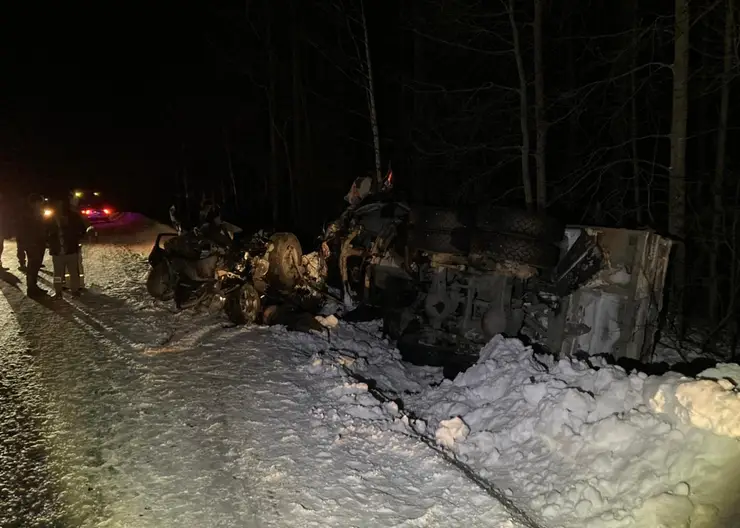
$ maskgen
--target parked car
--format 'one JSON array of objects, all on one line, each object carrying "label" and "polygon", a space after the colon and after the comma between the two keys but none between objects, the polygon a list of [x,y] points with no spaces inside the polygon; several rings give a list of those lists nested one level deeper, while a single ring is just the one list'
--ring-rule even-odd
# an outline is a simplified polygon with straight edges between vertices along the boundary
[{"label": "parked car", "polygon": [[353,298],[353,302],[381,309],[387,333],[403,345],[457,351],[469,344],[478,345],[498,334],[523,335],[557,353],[604,353],[644,360],[652,345],[655,317],[662,307],[663,287],[672,242],[650,231],[566,226],[556,219],[512,208],[484,207],[472,212],[383,202],[355,208],[334,245],[337,249],[331,264],[337,268],[345,295]]},{"label": "parked car", "polygon": [[117,213],[116,209],[111,205],[109,201],[103,198],[101,191],[91,190],[75,190],[73,193],[73,204],[78,212],[85,218],[92,223],[101,222],[109,222],[114,219]]}]

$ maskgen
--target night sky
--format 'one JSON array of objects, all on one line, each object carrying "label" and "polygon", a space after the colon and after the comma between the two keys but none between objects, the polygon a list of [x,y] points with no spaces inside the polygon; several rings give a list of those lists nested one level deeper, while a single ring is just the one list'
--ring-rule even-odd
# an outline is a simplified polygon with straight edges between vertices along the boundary
[{"label": "night sky", "polygon": [[[265,110],[264,84],[257,78],[264,67],[264,50],[252,34],[264,24],[249,2],[214,3],[122,2],[88,3],[24,3],[3,6],[0,29],[4,91],[0,103],[0,183],[5,194],[66,191],[71,187],[99,187],[116,197],[122,207],[137,208],[147,212],[164,211],[166,196],[174,194],[185,170],[193,181],[204,181],[226,171],[224,145],[227,137],[234,150],[236,176],[248,186],[251,178],[261,183],[268,168],[268,128]],[[369,128],[361,127],[364,156],[351,171],[372,169]],[[342,190],[357,176],[350,173],[332,184],[332,201],[341,200]],[[290,30],[288,18],[277,19],[275,32],[285,36]],[[383,36],[376,45],[381,58],[387,48]],[[362,91],[347,96],[359,102],[362,112]],[[315,67],[307,63],[308,76]]]},{"label": "night sky", "polygon": [[[174,112],[177,93],[197,92],[207,85],[201,81],[209,76],[209,62],[196,30],[194,14],[182,8],[167,10],[142,4],[114,3],[87,4],[18,3],[11,8],[5,7],[2,21],[4,93],[35,95],[4,96],[2,100],[2,138],[3,184],[12,192],[14,187],[102,186],[118,193],[157,180],[166,180],[172,163],[172,134],[176,127]],[[216,93],[223,86],[214,85]]]},{"label": "night sky", "polygon": [[[269,214],[270,128],[267,112],[266,13],[272,5],[274,47],[277,58],[280,210],[287,227],[306,222],[317,228],[342,210],[342,197],[355,177],[372,170],[374,161],[367,106],[354,48],[361,39],[356,21],[359,0],[318,0],[314,2],[248,0],[217,2],[4,3],[0,11],[2,87],[0,94],[0,192],[21,194],[30,190],[54,192],[80,186],[100,186],[122,206],[161,217],[173,195],[183,192],[184,174],[193,194],[229,183],[228,154],[240,189],[240,213],[249,208],[253,222]],[[384,165],[392,162],[397,184],[406,189],[414,200],[446,205],[467,205],[485,202],[522,206],[518,82],[507,16],[483,3],[420,2],[382,0],[366,2]],[[630,109],[623,99],[631,88],[615,73],[627,69],[623,31],[633,20],[617,3],[605,10],[579,0],[548,4],[545,57],[549,128],[548,161],[549,211],[570,221],[634,226],[629,152],[623,148]],[[642,198],[653,228],[663,229],[671,97],[670,63],[672,58],[670,5],[643,5],[637,19],[646,29],[639,44],[636,90]],[[692,57],[688,158],[692,186],[707,187],[695,175],[711,171],[721,62],[722,9],[716,8],[691,30],[694,44],[706,47],[705,57]],[[292,162],[293,127],[291,43],[295,34],[300,46],[303,108],[299,113],[305,143],[298,190],[287,191]],[[531,140],[534,144],[531,3],[517,5],[529,91]],[[736,105],[731,105],[730,144],[735,140]],[[417,58],[412,47],[419,34],[424,51]],[[296,194],[302,199],[298,212],[289,210]],[[290,10],[300,4],[297,31]]]}]

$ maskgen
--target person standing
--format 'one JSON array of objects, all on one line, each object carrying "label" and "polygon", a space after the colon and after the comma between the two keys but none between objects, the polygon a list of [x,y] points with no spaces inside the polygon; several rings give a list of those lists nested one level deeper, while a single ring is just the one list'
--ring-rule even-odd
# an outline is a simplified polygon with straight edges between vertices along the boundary
[{"label": "person standing", "polygon": [[43,257],[46,249],[47,227],[44,215],[44,200],[39,194],[30,194],[25,208],[20,216],[16,234],[18,249],[19,269],[27,272],[27,293],[29,297],[38,297],[43,296],[48,293],[37,285],[38,275],[43,263]]},{"label": "person standing", "polygon": [[65,281],[65,274],[69,272],[70,282],[70,291],[73,296],[79,295],[81,280],[79,266],[79,254],[81,243],[86,231],[86,226],[78,213],[72,210],[70,200],[62,200],[50,223],[48,235],[49,250],[53,260],[55,298],[62,298]]},{"label": "person standing", "polygon": [[6,201],[1,193],[0,196],[0,270],[6,270],[9,268],[1,264],[4,247],[5,239],[10,238],[10,234],[9,230],[10,226],[10,218],[8,214]]},{"label": "person standing", "polygon": [[[78,192],[73,191],[69,195],[69,203],[72,213],[81,220],[85,227],[87,232],[94,232],[90,223],[83,217],[79,213],[79,208],[80,198]],[[79,287],[80,290],[86,290],[85,282],[85,278],[82,251],[81,243],[77,253],[78,257],[78,265]],[[71,286],[71,275],[68,269],[65,278],[65,285],[68,278],[70,281],[70,288]]]}]

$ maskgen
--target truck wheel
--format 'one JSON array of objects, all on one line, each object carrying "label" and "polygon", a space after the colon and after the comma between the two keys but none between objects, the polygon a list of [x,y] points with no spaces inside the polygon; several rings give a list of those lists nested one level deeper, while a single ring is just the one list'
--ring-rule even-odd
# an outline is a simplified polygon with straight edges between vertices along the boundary
[{"label": "truck wheel", "polygon": [[421,230],[440,231],[450,231],[458,229],[465,228],[466,224],[459,213],[453,210],[438,207],[418,206],[414,206],[411,210],[409,216],[409,222],[412,226]]},{"label": "truck wheel", "polygon": [[493,232],[535,239],[546,243],[559,244],[563,239],[565,231],[565,223],[551,217],[514,208],[498,207],[491,208],[480,208],[477,213],[476,223],[479,230]]},{"label": "truck wheel", "polygon": [[268,274],[271,284],[277,288],[283,290],[288,290],[293,288],[300,278],[300,267],[303,255],[301,245],[296,236],[291,233],[276,233],[269,239],[272,246],[268,256],[269,268]]},{"label": "truck wheel", "polygon": [[252,324],[257,321],[261,312],[261,300],[259,295],[255,289],[251,284],[244,284],[239,289],[228,296],[224,309],[229,320],[235,324]]},{"label": "truck wheel", "polygon": [[469,232],[465,229],[460,229],[452,231],[444,231],[421,229],[411,229],[408,233],[408,243],[409,247],[415,250],[419,250],[437,253],[446,253],[458,255],[463,255],[467,254],[470,244]]},{"label": "truck wheel", "polygon": [[474,234],[471,243],[471,253],[487,256],[495,260],[517,263],[543,269],[549,269],[555,267],[559,260],[560,249],[555,245],[537,240],[496,233],[479,232]]},{"label": "truck wheel", "polygon": [[147,290],[150,295],[156,299],[165,301],[170,300],[174,297],[174,290],[170,282],[169,268],[166,262],[160,262],[149,271],[146,283]]}]

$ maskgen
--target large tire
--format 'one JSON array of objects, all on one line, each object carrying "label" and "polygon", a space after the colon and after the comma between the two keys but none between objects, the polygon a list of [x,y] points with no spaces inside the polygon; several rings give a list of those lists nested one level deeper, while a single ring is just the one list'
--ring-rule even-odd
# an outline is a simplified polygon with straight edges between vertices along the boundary
[{"label": "large tire", "polygon": [[559,244],[563,239],[565,231],[565,224],[557,219],[543,215],[513,208],[494,207],[492,208],[480,208],[477,212],[476,220],[477,228],[480,230],[530,238],[548,243]]},{"label": "large tire", "polygon": [[560,251],[557,246],[541,241],[525,238],[520,238],[504,234],[496,233],[479,232],[474,234],[471,243],[471,254],[486,256],[498,261],[515,263],[543,269],[553,268],[558,264]]},{"label": "large tire", "polygon": [[438,207],[414,206],[411,210],[409,216],[409,222],[413,227],[421,230],[436,231],[451,231],[467,227],[467,223],[463,219],[461,214],[453,210]]},{"label": "large tire", "polygon": [[146,286],[149,294],[156,299],[165,301],[170,300],[174,297],[174,290],[171,284],[169,270],[167,263],[163,261],[152,268],[147,277]]},{"label": "large tire", "polygon": [[261,311],[261,300],[259,295],[255,289],[251,284],[247,283],[228,295],[224,309],[226,314],[230,321],[236,324],[252,324],[258,321]]},{"label": "large tire", "polygon": [[459,255],[464,255],[468,253],[470,242],[468,230],[460,229],[452,231],[445,231],[421,229],[412,228],[408,233],[408,245],[411,249],[416,250],[426,251],[434,253],[443,253]]},{"label": "large tire", "polygon": [[300,267],[303,255],[301,245],[296,236],[291,233],[275,233],[270,239],[270,243],[272,247],[269,251],[268,259],[269,265],[268,280],[271,285],[281,290],[289,290],[293,288],[300,279]]}]

